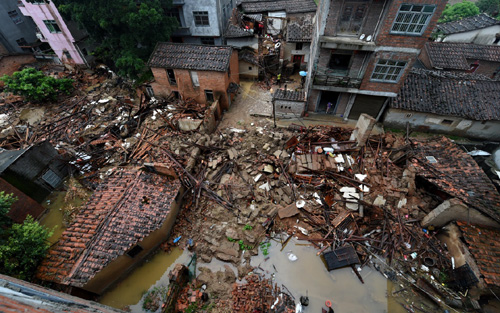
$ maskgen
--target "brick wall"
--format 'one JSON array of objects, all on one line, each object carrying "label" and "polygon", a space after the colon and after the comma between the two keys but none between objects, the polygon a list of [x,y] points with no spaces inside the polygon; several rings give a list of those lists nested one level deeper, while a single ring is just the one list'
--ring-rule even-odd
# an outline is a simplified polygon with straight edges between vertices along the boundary
[{"label": "brick wall", "polygon": [[[411,69],[418,55],[414,54],[395,52],[377,52],[371,58],[367,67],[362,83],[360,87],[361,90],[368,90],[384,92],[391,92],[398,93],[401,87],[405,80],[407,75]],[[397,83],[392,83],[376,82],[370,81],[371,76],[375,66],[379,59],[393,60],[404,61],[408,62],[405,68],[404,73],[400,78]]]},{"label": "brick wall", "polygon": [[166,69],[162,68],[151,68],[156,81],[151,84],[157,96],[167,96],[173,91],[178,91],[183,99],[191,98],[200,103],[206,103],[205,90],[212,90],[215,99],[220,98],[220,104],[222,109],[229,109],[229,102],[227,96],[227,89],[231,81],[239,85],[239,69],[237,52],[234,50],[230,60],[230,72],[202,71],[197,71],[200,86],[194,88],[191,78],[190,71],[182,69],[174,69],[175,76],[177,85],[173,86],[169,84]]},{"label": "brick wall", "polygon": [[0,190],[5,192],[7,194],[14,194],[18,200],[12,205],[11,209],[8,214],[8,215],[14,222],[18,223],[22,223],[25,219],[28,214],[34,217],[35,219],[39,217],[45,210],[41,205],[18,189],[13,186],[2,178],[0,178]]},{"label": "brick wall", "polygon": [[[388,46],[403,47],[421,49],[430,36],[440,16],[446,5],[447,1],[443,0],[394,0],[390,5],[386,15],[383,18],[379,33],[375,41],[378,46]],[[397,35],[390,34],[394,19],[395,19],[400,8],[401,4],[423,4],[430,5],[435,4],[436,8],[427,27],[421,36]]]}]

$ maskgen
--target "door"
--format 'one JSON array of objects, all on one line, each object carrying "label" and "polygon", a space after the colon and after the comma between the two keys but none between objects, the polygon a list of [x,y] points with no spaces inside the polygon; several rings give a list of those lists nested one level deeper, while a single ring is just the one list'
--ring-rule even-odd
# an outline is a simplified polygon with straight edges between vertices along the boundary
[{"label": "door", "polygon": [[292,57],[292,61],[294,64],[294,72],[300,69],[300,64],[301,66],[302,62],[304,56],[302,55],[293,55]]},{"label": "door", "polygon": [[368,9],[368,2],[357,1],[355,2],[345,2],[343,9],[341,14],[337,32],[342,35],[349,35],[356,36],[360,34],[364,19],[367,13]]},{"label": "door", "polygon": [[[320,100],[317,106],[316,111],[316,112],[321,113],[323,113],[334,114],[339,98],[340,93],[336,92],[324,91],[321,92]],[[328,109],[328,103],[331,103],[330,109]]]},{"label": "door", "polygon": [[353,105],[349,114],[349,119],[354,119],[354,120],[358,119],[361,114],[365,113],[375,118],[377,117],[379,113],[382,108],[384,103],[387,98],[386,97],[382,97],[363,95],[358,94],[355,99]]}]

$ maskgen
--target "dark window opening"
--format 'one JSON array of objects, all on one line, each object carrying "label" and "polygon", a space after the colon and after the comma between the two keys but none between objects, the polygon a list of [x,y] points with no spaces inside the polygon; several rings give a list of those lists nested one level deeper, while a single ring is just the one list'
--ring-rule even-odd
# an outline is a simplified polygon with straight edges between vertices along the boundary
[{"label": "dark window opening", "polygon": [[343,76],[347,76],[352,56],[352,54],[346,54],[332,53],[330,59],[328,67],[335,72],[334,73],[334,74],[343,75]]},{"label": "dark window opening", "polygon": [[172,91],[172,93],[175,99],[180,99],[180,93],[177,91]]},{"label": "dark window opening", "polygon": [[66,50],[63,51],[63,52],[65,56],[68,60],[71,60],[72,58],[71,54]]},{"label": "dark window opening", "polygon": [[59,26],[55,20],[44,20],[44,23],[50,32],[51,33],[60,33],[62,32]]},{"label": "dark window opening", "polygon": [[166,69],[167,74],[169,83],[171,84],[169,85],[177,85],[177,84],[174,71],[171,69]]},{"label": "dark window opening", "polygon": [[15,10],[7,12],[10,18],[11,18],[14,23],[15,24],[19,24],[23,22],[23,20],[20,14]]},{"label": "dark window opening", "polygon": [[17,40],[16,39],[16,43],[17,43],[19,47],[24,48],[28,46],[29,46],[29,45],[25,39],[26,38],[21,38]]},{"label": "dark window opening", "polygon": [[212,90],[205,90],[206,101],[209,102],[214,102],[214,95]]},{"label": "dark window opening", "polygon": [[132,258],[133,258],[138,255],[138,254],[144,250],[141,246],[137,245],[135,245],[132,249],[127,252],[126,254]]},{"label": "dark window opening", "polygon": [[296,50],[302,50],[303,48],[303,43],[296,43]]},{"label": "dark window opening", "polygon": [[442,120],[441,124],[446,125],[451,125],[453,122],[453,120],[443,119],[445,120]]},{"label": "dark window opening", "polygon": [[209,20],[208,11],[193,11],[193,15],[195,23],[195,26],[209,26]]},{"label": "dark window opening", "polygon": [[181,37],[173,36],[172,38],[171,36],[171,41],[174,43],[183,43],[183,38]]},{"label": "dark window opening", "polygon": [[182,21],[181,23],[180,13],[178,8],[173,8],[171,9],[166,11],[165,13],[168,17],[172,17],[176,19],[181,27],[182,27]]},{"label": "dark window opening", "polygon": [[215,41],[213,37],[201,37],[201,43],[205,45],[215,45]]},{"label": "dark window opening", "polygon": [[88,52],[86,48],[83,48],[82,50],[82,54],[85,56],[88,56]]},{"label": "dark window opening", "polygon": [[495,35],[495,39],[493,43],[496,44],[498,44],[500,41],[500,33],[498,33]]},{"label": "dark window opening", "polygon": [[347,35],[356,35],[360,33],[361,29],[367,10],[367,3],[359,3],[363,1],[358,1],[356,2],[347,2],[344,7],[340,20],[338,27],[339,33]]},{"label": "dark window opening", "polygon": [[250,66],[247,68],[250,70],[252,70],[252,67]]}]

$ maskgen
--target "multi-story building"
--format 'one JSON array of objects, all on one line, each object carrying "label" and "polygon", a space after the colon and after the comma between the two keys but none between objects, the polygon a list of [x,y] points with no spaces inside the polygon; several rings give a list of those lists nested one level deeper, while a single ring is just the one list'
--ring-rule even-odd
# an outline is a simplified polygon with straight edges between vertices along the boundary
[{"label": "multi-story building", "polygon": [[167,13],[178,20],[179,28],[172,36],[172,41],[179,43],[205,44],[210,45],[219,45],[224,44],[223,31],[232,10],[235,6],[235,0],[173,0],[173,8]]},{"label": "multi-story building", "polygon": [[53,1],[44,0],[34,1],[30,4],[25,0],[18,0],[20,12],[27,17],[30,17],[37,26],[37,31],[36,35],[41,42],[48,43],[55,54],[60,61],[77,65],[88,66],[88,62],[91,58],[88,52],[89,47],[85,39],[88,37],[86,32],[77,28],[75,22],[68,23],[63,19]]},{"label": "multi-story building", "polygon": [[319,1],[312,42],[306,87],[308,95],[308,110],[332,114],[347,119],[357,119],[362,112],[379,118],[389,99],[397,95],[406,77],[435,26],[440,15],[446,4],[447,0],[322,0]]},{"label": "multi-story building", "polygon": [[17,6],[18,0],[4,0],[0,2],[0,45],[3,49],[0,48],[0,54],[4,55],[8,54],[31,53],[31,46],[38,41],[36,34],[36,26],[30,18],[23,16]]}]

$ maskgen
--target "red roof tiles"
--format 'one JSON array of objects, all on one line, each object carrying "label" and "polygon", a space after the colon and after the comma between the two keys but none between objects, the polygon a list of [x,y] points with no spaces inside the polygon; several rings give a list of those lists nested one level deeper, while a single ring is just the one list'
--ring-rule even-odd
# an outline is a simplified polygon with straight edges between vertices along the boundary
[{"label": "red roof tiles", "polygon": [[469,250],[474,257],[486,284],[490,286],[500,286],[500,263],[497,261],[500,260],[500,230],[484,226],[470,225],[464,222],[457,222],[457,224],[461,230]]},{"label": "red roof tiles", "polygon": [[50,249],[48,256],[42,263],[37,272],[37,277],[43,280],[80,287],[84,285],[112,261],[123,254],[154,231],[162,226],[170,211],[171,204],[179,190],[180,184],[178,180],[172,181],[165,177],[145,172],[122,169],[117,169],[100,185],[86,204],[77,215],[71,225],[65,230],[57,244]]},{"label": "red roof tiles", "polygon": [[[415,153],[413,164],[417,170],[417,174],[436,186],[451,196],[459,199],[471,207],[475,208],[500,223],[500,195],[493,184],[484,172],[477,164],[472,157],[463,151],[449,139],[445,137],[440,137],[427,140],[415,141],[414,149]],[[433,156],[437,161],[437,163],[430,163],[425,156]]]}]

